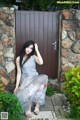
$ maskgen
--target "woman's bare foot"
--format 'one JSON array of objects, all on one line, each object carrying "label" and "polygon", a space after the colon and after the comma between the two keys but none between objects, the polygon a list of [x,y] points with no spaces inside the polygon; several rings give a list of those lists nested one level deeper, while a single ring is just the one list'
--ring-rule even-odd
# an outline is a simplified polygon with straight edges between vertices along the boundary
[{"label": "woman's bare foot", "polygon": [[31,111],[28,111],[24,114],[29,118],[33,117],[32,116],[32,115]]},{"label": "woman's bare foot", "polygon": [[39,107],[35,107],[34,112],[37,116],[39,113]]}]

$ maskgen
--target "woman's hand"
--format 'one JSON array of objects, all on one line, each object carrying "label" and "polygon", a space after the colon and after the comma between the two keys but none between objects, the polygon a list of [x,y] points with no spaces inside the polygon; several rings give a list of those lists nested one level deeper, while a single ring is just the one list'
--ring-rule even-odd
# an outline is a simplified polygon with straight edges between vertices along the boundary
[{"label": "woman's hand", "polygon": [[36,42],[35,45],[35,51],[38,51],[38,46]]},{"label": "woman's hand", "polygon": [[13,92],[16,93],[18,89],[19,88],[15,88]]},{"label": "woman's hand", "polygon": [[38,49],[38,47],[37,43],[35,43],[35,47],[36,55],[34,55],[34,58],[37,64],[38,63],[39,65],[43,65],[43,60],[41,55]]}]

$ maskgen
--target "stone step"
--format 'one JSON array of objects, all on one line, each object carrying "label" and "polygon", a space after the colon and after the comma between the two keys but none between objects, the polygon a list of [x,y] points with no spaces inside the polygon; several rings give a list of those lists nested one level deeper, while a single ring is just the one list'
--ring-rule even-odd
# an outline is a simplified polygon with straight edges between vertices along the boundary
[{"label": "stone step", "polygon": [[58,119],[56,116],[54,111],[40,111],[39,115],[34,115],[36,114],[32,113],[32,118],[29,118],[25,117],[25,120],[71,120],[73,119],[68,119],[64,118]]},{"label": "stone step", "polygon": [[33,112],[32,117],[33,118],[26,118],[26,120],[56,120],[58,118],[55,118],[55,115],[54,117],[52,111],[40,111],[39,115],[35,115]]},{"label": "stone step", "polygon": [[54,111],[54,108],[51,101],[51,97],[46,96],[45,99],[45,106],[41,107],[41,111]]}]

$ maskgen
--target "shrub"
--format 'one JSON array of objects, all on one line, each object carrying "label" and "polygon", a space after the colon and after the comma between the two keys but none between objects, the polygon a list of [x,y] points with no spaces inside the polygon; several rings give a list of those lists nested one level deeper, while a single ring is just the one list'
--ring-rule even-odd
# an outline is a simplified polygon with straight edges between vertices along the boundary
[{"label": "shrub", "polygon": [[46,94],[47,96],[51,96],[54,95],[55,91],[54,86],[51,84],[49,84],[47,88]]},{"label": "shrub", "polygon": [[70,112],[70,117],[74,118],[78,118],[79,117],[80,119],[80,66],[78,66],[74,68],[70,68],[68,72],[65,73],[66,80],[65,83],[65,90],[64,90],[70,103],[70,107],[71,105],[70,109],[71,107]]},{"label": "shrub", "polygon": [[2,92],[1,94],[0,92],[0,112],[8,112],[8,117],[9,119],[7,120],[15,120],[13,119],[18,120],[23,120],[24,119],[22,110],[20,105],[20,101],[19,103],[18,99],[14,94],[10,93],[6,93]]}]

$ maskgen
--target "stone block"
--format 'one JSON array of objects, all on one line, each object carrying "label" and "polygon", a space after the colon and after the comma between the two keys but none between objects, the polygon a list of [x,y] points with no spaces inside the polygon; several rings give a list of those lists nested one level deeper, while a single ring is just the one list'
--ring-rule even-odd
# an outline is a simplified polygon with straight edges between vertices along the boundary
[{"label": "stone block", "polygon": [[5,86],[8,85],[9,81],[7,78],[1,77],[0,79]]},{"label": "stone block", "polygon": [[62,31],[62,39],[68,38],[67,37],[67,31],[63,30]]},{"label": "stone block", "polygon": [[74,53],[79,54],[80,54],[80,40],[79,40],[74,43],[72,45],[71,49]]},{"label": "stone block", "polygon": [[67,38],[63,40],[62,43],[63,48],[69,49],[71,46],[73,42],[68,38]]},{"label": "stone block", "polygon": [[15,69],[11,71],[10,74],[11,83],[15,83],[15,78],[16,74],[15,73]]},{"label": "stone block", "polygon": [[8,73],[10,73],[13,69],[14,71],[15,66],[13,62],[8,62],[10,63],[7,63],[5,67]]},{"label": "stone block", "polygon": [[48,110],[49,111],[54,110],[54,109],[52,105],[51,97],[46,96],[45,101],[45,106],[41,107],[41,111],[47,111]]},{"label": "stone block", "polygon": [[72,10],[68,10],[70,9],[66,10],[68,9],[62,11],[62,15],[63,19],[73,19],[73,14]]},{"label": "stone block", "polygon": [[62,64],[65,64],[69,62],[68,59],[69,58],[62,57],[61,62],[62,60]]},{"label": "stone block", "polygon": [[66,63],[66,64],[62,66],[62,68],[63,72],[67,72],[71,67],[76,67],[71,63]]},{"label": "stone block", "polygon": [[4,50],[4,57],[14,58],[13,48],[7,48],[5,49]]},{"label": "stone block", "polygon": [[75,30],[76,26],[76,25],[72,19],[72,21],[70,20],[62,20],[62,29],[65,30]]},{"label": "stone block", "polygon": [[75,41],[76,40],[75,37],[76,39],[75,32],[74,31],[68,31],[68,34],[71,40]]},{"label": "stone block", "polygon": [[68,49],[66,49],[62,48],[61,51],[62,58],[63,57],[68,58],[69,54],[69,53]]},{"label": "stone block", "polygon": [[80,30],[76,32],[77,39],[79,39],[80,41]]}]

